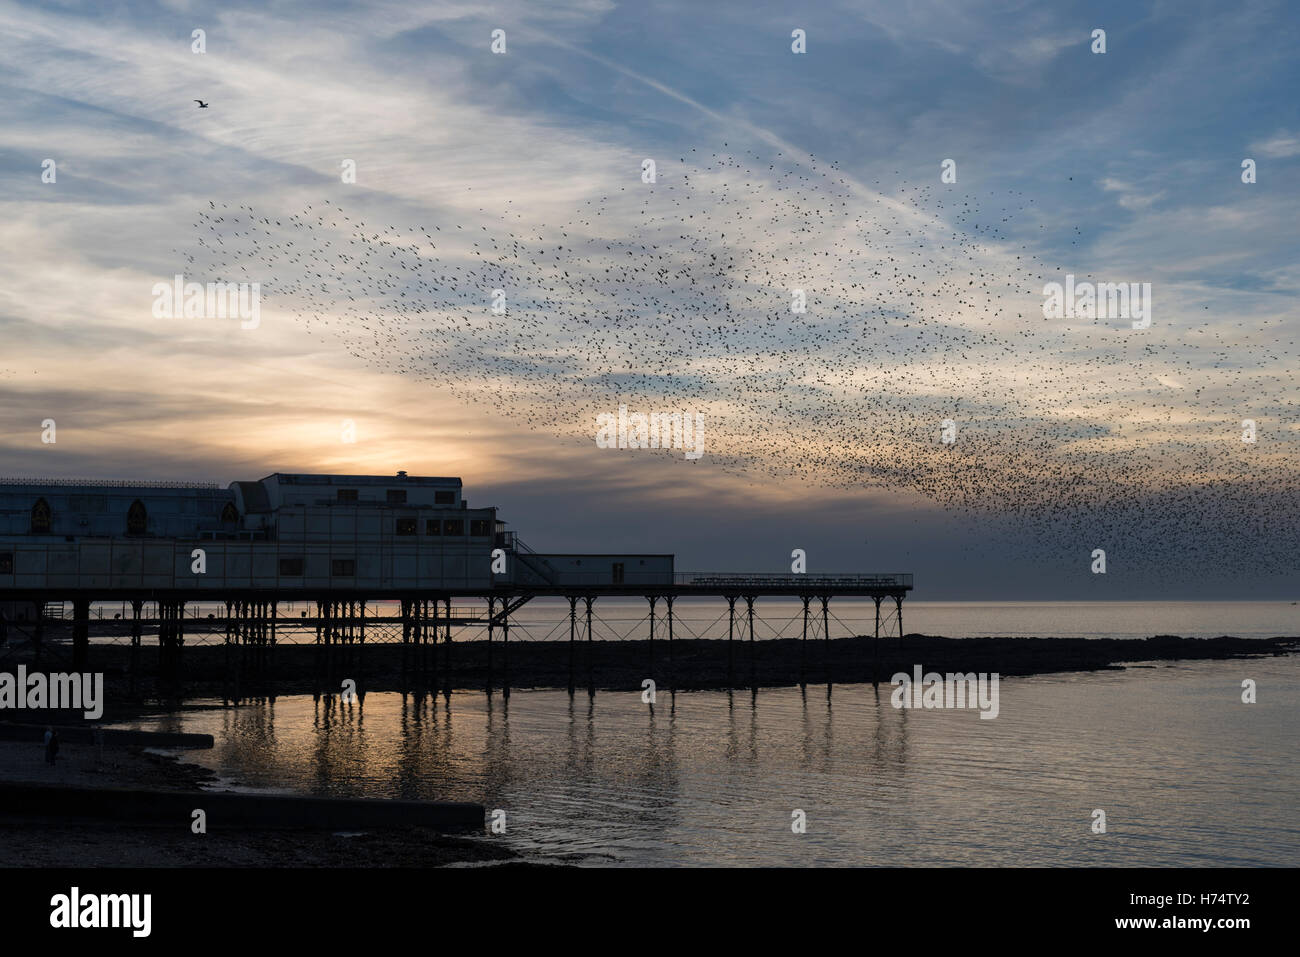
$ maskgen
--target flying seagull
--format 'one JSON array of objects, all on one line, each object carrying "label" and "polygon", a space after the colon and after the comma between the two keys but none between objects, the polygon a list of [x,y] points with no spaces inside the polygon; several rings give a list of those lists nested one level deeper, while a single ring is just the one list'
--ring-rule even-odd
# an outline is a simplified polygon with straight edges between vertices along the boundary
[{"label": "flying seagull", "polygon": [[196,99],[193,101],[198,104],[198,108],[208,108],[209,104],[200,100]]}]

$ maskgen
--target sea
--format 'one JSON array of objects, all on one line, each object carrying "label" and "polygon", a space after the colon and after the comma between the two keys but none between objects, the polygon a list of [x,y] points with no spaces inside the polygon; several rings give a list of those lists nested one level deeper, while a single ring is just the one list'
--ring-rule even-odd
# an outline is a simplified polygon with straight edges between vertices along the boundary
[{"label": "sea", "polygon": [[[597,866],[1291,866],[1300,862],[1300,656],[1271,656],[1253,659],[1135,663],[1119,670],[1000,679],[998,717],[983,719],[977,709],[899,709],[890,683],[658,694],[652,704],[635,692],[515,690],[510,697],[468,691],[436,696],[373,692],[353,704],[301,694],[227,707],[216,701],[192,701],[181,711],[139,717],[121,726],[213,734],[213,750],[183,752],[183,759],[212,768],[223,787],[266,792],[481,802],[504,829],[480,839],[500,842],[528,858]],[[1300,634],[1300,615],[1290,602],[960,602],[905,603],[906,631],[954,636],[1017,635],[1139,638],[1155,634],[1259,637]],[[798,625],[800,605],[788,603]]]}]

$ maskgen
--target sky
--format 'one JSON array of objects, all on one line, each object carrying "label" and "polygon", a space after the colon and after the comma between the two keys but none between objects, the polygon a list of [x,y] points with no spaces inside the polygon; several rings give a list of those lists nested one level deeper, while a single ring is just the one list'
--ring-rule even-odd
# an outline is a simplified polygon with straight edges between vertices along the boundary
[{"label": "sky", "polygon": [[[920,599],[1300,598],[1300,420],[1296,407],[1300,196],[1299,13],[1289,3],[587,3],[0,4],[0,475],[233,481],[284,471],[461,475],[471,506],[491,505],[536,550],[675,552],[679,570],[783,570],[802,548],[811,571],[909,571]],[[624,405],[702,414],[705,453],[598,447],[594,417]],[[1094,317],[1045,318],[1043,285],[1066,278],[1152,284],[1150,328]],[[158,316],[156,285],[181,272],[187,281],[259,281],[262,299],[256,328],[231,318]],[[806,290],[807,313],[791,314],[792,289]],[[509,310],[490,311],[495,287],[504,286]]]}]

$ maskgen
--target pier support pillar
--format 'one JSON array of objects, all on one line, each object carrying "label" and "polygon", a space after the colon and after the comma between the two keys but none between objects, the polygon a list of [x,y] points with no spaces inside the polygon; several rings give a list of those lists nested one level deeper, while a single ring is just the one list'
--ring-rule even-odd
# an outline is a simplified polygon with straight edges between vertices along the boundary
[{"label": "pier support pillar", "polygon": [[502,691],[503,697],[508,700],[510,693],[509,644],[509,595],[503,599],[502,636],[503,664]]},{"label": "pier support pillar", "polygon": [[142,635],[141,613],[144,601],[137,599],[131,600],[132,615],[131,638],[131,647],[129,663],[129,692],[133,697],[137,690],[137,686],[139,663],[139,652]]},{"label": "pier support pillar", "polygon": [[831,650],[829,630],[829,596],[820,596],[822,611],[824,639],[824,656],[828,694],[829,696],[831,685]]},{"label": "pier support pillar", "polygon": [[183,618],[185,601],[161,600],[157,603],[159,622],[159,645],[160,677],[169,694],[175,694],[179,692],[181,650],[184,641]]},{"label": "pier support pillar", "polygon": [[654,628],[655,624],[657,596],[647,596],[649,607],[649,675],[652,680],[654,679]]},{"label": "pier support pillar", "polygon": [[[228,699],[238,702],[238,691],[234,687],[237,675],[234,654],[232,647],[235,640],[234,629],[235,625],[234,604],[230,599],[224,603],[225,609],[223,656],[224,673],[223,680],[223,700]],[[161,619],[161,608],[159,608],[159,616]]]},{"label": "pier support pillar", "polygon": [[158,660],[159,664],[158,673],[160,690],[166,683],[169,671],[170,631],[171,624],[168,604],[160,599],[155,606],[158,625]]},{"label": "pier support pillar", "polygon": [[575,658],[576,636],[576,613],[577,597],[572,595],[568,599],[570,606],[570,630],[569,653],[568,682],[568,692],[571,698],[575,695]]},{"label": "pier support pillar", "polygon": [[318,600],[315,604],[316,610],[316,641],[314,675],[314,689],[317,696],[322,692],[324,681],[324,666],[325,644],[327,640],[327,626],[325,620],[327,613],[326,603]]},{"label": "pier support pillar", "polygon": [[811,597],[802,595],[802,634],[800,648],[800,682],[801,686],[805,683],[806,671],[806,644],[809,621],[809,614]]},{"label": "pier support pillar", "polygon": [[490,696],[493,690],[493,679],[492,675],[493,659],[493,648],[494,618],[496,606],[496,598],[488,597],[487,634],[486,686],[486,693]]},{"label": "pier support pillar", "polygon": [[900,641],[902,639],[905,633],[903,628],[902,609],[903,598],[900,596],[895,596]]},{"label": "pier support pillar", "polygon": [[451,596],[447,594],[444,598],[444,649],[443,676],[444,698],[449,698],[453,688],[452,620],[452,601]]},{"label": "pier support pillar", "polygon": [[431,600],[426,599],[424,603],[424,643],[426,667],[428,674],[428,689],[435,697],[439,690],[440,672],[438,655],[440,634],[439,615],[439,598],[435,597]]},{"label": "pier support pillar", "polygon": [[273,599],[270,603],[270,619],[267,646],[263,650],[263,659],[261,663],[261,670],[264,679],[269,685],[274,678],[271,673],[273,650],[277,642],[277,627],[278,599]]},{"label": "pier support pillar", "polygon": [[412,598],[410,602],[411,608],[411,645],[409,650],[410,654],[410,685],[418,700],[422,701],[424,673],[423,650],[423,601],[419,598]]},{"label": "pier support pillar", "polygon": [[874,597],[875,607],[875,637],[877,640],[873,642],[873,684],[879,680],[880,665],[879,660],[880,648],[878,640],[880,636],[880,608],[883,598],[879,596]]},{"label": "pier support pillar", "polygon": [[592,623],[592,607],[595,600],[594,596],[585,596],[586,622],[587,652],[588,687],[589,696],[595,696],[593,655],[594,653]]},{"label": "pier support pillar", "polygon": [[402,598],[400,602],[400,614],[402,631],[401,646],[401,670],[404,676],[408,670],[409,662],[409,652],[411,633],[410,605],[408,599]]},{"label": "pier support pillar", "polygon": [[673,604],[675,600],[673,596],[666,596],[668,633],[668,670],[670,694],[675,692],[675,674],[673,648],[674,626]]},{"label": "pier support pillar", "polygon": [[36,618],[34,626],[32,647],[35,663],[39,666],[41,659],[44,634],[45,604],[44,598],[33,603],[36,610]]},{"label": "pier support pillar", "polygon": [[745,596],[747,610],[749,643],[750,685],[752,690],[757,691],[755,651],[754,616],[753,608],[755,596]]},{"label": "pier support pillar", "polygon": [[183,600],[176,601],[176,617],[177,623],[175,637],[176,664],[178,679],[179,677],[181,662],[181,653],[184,645],[185,637],[184,615],[186,602]]},{"label": "pier support pillar", "polygon": [[89,642],[89,600],[84,598],[75,598],[73,602],[73,658],[75,671],[84,671],[88,660]]},{"label": "pier support pillar", "polygon": [[729,608],[728,616],[727,670],[729,690],[734,687],[734,657],[733,648],[736,596],[726,596]]},{"label": "pier support pillar", "polygon": [[487,604],[487,694],[491,694],[491,634],[497,625],[493,622],[493,615],[497,614],[497,599],[493,598],[488,598]]},{"label": "pier support pillar", "polygon": [[340,602],[329,601],[325,603],[326,613],[325,633],[326,667],[325,677],[326,683],[325,692],[332,696],[338,689],[338,660],[341,654],[342,626],[339,617],[343,610]]}]

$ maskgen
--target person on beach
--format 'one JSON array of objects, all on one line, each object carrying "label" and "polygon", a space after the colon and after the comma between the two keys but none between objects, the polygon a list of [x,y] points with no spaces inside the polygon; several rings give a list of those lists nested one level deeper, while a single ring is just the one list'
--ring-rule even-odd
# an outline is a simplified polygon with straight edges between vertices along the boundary
[{"label": "person on beach", "polygon": [[51,727],[47,726],[44,738],[46,763],[52,766],[56,763],[56,758],[59,748],[59,742],[57,732]]}]

